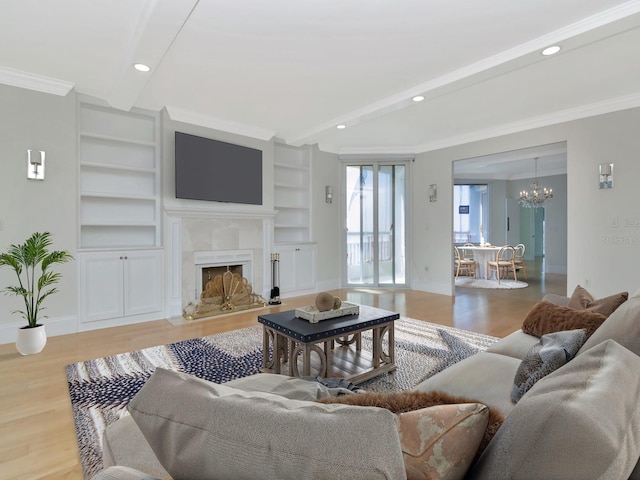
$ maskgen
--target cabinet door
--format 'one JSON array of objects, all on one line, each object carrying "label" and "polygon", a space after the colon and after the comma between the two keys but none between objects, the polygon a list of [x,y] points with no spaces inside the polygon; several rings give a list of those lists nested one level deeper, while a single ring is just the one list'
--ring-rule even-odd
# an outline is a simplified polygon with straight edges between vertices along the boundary
[{"label": "cabinet door", "polygon": [[83,254],[80,257],[81,273],[80,283],[81,289],[81,322],[89,322],[119,317],[123,316],[123,262],[121,254],[110,252]]},{"label": "cabinet door", "polygon": [[315,289],[316,285],[316,274],[315,270],[316,266],[316,249],[315,245],[298,245],[295,249],[295,268],[296,286],[295,290],[302,290]]},{"label": "cabinet door", "polygon": [[281,295],[294,293],[296,294],[309,293],[308,290],[315,290],[316,286],[316,246],[311,244],[292,244],[288,245],[278,245],[274,250],[280,254],[280,289]]},{"label": "cabinet door", "polygon": [[162,257],[160,251],[129,251],[124,254],[124,309],[125,315],[135,315],[160,311],[162,307]]}]

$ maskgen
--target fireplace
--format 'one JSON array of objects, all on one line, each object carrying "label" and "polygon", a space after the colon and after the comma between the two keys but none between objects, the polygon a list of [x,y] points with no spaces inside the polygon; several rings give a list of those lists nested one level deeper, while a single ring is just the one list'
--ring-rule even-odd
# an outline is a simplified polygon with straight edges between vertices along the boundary
[{"label": "fireplace", "polygon": [[218,274],[222,274],[228,270],[239,274],[246,279],[251,286],[253,283],[252,264],[253,266],[253,250],[227,250],[225,251],[206,251],[194,252],[195,282],[196,289],[195,294],[195,299],[199,301],[207,282],[211,280]]},{"label": "fireplace", "polygon": [[253,260],[253,250],[234,250],[232,251],[214,251],[194,252],[195,286],[195,301],[188,304],[183,311],[183,316],[188,319],[199,318],[265,306],[266,302],[262,296],[253,292],[252,282]]}]

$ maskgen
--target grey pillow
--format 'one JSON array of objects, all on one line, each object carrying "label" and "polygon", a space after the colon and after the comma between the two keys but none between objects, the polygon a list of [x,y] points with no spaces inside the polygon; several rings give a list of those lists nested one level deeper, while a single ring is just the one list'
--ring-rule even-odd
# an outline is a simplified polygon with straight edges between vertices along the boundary
[{"label": "grey pillow", "polygon": [[546,334],[541,337],[539,342],[532,347],[522,360],[515,376],[511,399],[516,404],[522,397],[537,381],[561,367],[573,358],[586,340],[586,329],[576,329]]}]

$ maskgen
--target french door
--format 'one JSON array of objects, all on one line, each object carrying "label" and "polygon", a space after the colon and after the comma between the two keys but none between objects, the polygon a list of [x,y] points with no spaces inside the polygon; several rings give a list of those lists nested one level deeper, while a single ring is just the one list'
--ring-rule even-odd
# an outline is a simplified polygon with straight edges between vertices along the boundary
[{"label": "french door", "polygon": [[346,181],[345,209],[346,227],[346,283],[351,286],[363,285],[372,286],[406,286],[406,220],[408,163],[399,163],[377,163],[346,165],[345,177]]}]

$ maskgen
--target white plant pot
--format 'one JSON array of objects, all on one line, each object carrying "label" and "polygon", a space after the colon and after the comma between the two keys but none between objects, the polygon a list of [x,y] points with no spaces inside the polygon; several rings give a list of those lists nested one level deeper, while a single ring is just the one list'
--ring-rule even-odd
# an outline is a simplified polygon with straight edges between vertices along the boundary
[{"label": "white plant pot", "polygon": [[44,324],[31,328],[19,328],[16,343],[16,347],[19,353],[23,355],[37,354],[43,350],[47,342],[47,338]]}]

